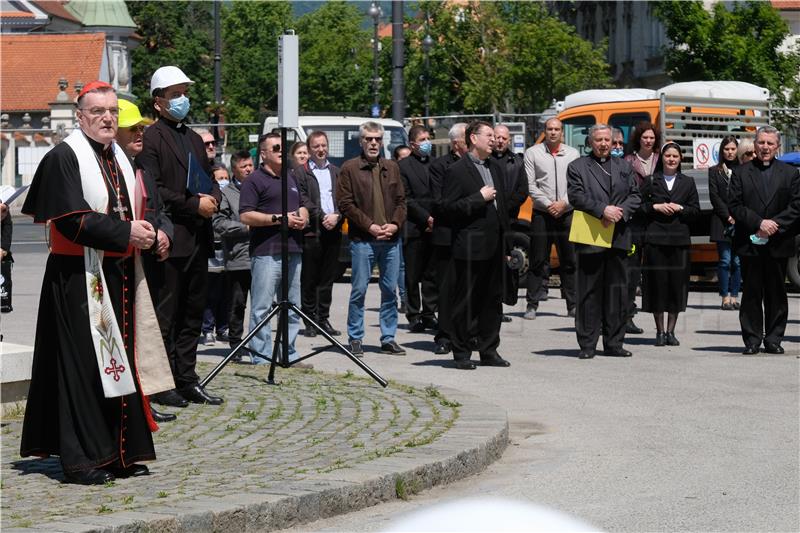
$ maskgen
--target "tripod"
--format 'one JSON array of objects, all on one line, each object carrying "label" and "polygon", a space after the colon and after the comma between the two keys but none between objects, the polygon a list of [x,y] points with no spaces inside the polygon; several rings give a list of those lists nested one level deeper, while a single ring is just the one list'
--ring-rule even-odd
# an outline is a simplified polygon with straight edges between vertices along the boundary
[{"label": "tripod", "polygon": [[365,363],[355,356],[343,345],[289,301],[288,291],[289,265],[289,233],[287,212],[288,194],[287,128],[281,127],[282,161],[281,172],[281,299],[273,308],[211,372],[199,384],[203,388],[216,377],[221,371],[235,356],[250,340],[278,313],[278,325],[274,341],[272,356],[268,358],[270,365],[267,382],[273,385],[276,365],[287,368],[326,350],[328,346],[316,349],[310,354],[292,361],[289,360],[289,351],[288,314],[290,310],[294,312],[348,357],[352,361],[382,386],[386,387],[388,383]]}]

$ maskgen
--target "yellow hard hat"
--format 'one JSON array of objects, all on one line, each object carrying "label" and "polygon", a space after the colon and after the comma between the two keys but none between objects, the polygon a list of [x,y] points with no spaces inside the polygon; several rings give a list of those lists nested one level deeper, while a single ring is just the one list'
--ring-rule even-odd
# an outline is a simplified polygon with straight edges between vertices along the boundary
[{"label": "yellow hard hat", "polygon": [[127,128],[141,124],[148,125],[152,123],[152,120],[144,118],[135,104],[127,100],[119,99],[118,104],[120,110],[118,118],[118,124],[120,128]]}]

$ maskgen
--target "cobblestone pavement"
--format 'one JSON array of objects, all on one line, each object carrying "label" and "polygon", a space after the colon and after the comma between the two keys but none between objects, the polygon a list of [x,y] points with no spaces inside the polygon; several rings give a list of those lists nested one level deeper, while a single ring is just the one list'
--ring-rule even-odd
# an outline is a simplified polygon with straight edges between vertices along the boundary
[{"label": "cobblestone pavement", "polygon": [[[458,437],[448,446],[448,432],[461,422],[461,402],[432,386],[415,386],[392,383],[385,390],[371,380],[349,373],[334,375],[302,370],[279,370],[278,387],[265,384],[266,366],[229,365],[213,382],[213,390],[223,392],[227,402],[220,406],[190,406],[179,411],[179,421],[163,424],[154,437],[158,457],[148,477],[119,480],[106,486],[87,487],[64,484],[57,458],[21,460],[18,455],[21,419],[5,420],[2,430],[2,529],[83,530],[102,524],[119,527],[127,522],[143,524],[149,516],[136,513],[166,513],[159,518],[180,522],[192,508],[212,509],[211,501],[248,504],[259,501],[257,495],[285,497],[333,488],[340,480],[356,481],[379,477],[388,459],[397,459],[385,473],[402,472],[402,467],[419,468],[443,450],[464,451],[467,441]],[[396,479],[389,489],[400,497],[445,479]],[[273,517],[244,529],[258,529],[289,525],[303,519],[301,511],[283,523]],[[377,491],[363,500],[383,500],[388,496]],[[342,511],[360,507],[359,502],[343,502]],[[505,434],[499,438],[495,457],[503,450]],[[230,529],[235,523],[221,523],[211,529]],[[186,522],[177,529],[197,529]],[[480,428],[471,427],[470,433],[481,434]],[[308,518],[319,518],[318,508]]]}]

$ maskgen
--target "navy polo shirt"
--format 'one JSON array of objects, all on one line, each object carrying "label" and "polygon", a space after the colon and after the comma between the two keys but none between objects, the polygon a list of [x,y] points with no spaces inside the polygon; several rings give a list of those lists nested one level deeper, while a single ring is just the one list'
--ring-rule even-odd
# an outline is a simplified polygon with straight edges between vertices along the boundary
[{"label": "navy polo shirt", "polygon": [[[268,173],[259,167],[247,177],[241,185],[239,209],[240,214],[252,211],[268,214],[278,214],[282,213],[281,196],[281,178]],[[281,224],[253,227],[251,230],[249,251],[251,256],[258,256],[277,255],[281,253]],[[292,172],[288,174],[288,186],[287,212],[298,211],[300,204],[300,198],[297,183]],[[290,253],[302,253],[302,230],[289,229],[289,235],[288,244]]]}]

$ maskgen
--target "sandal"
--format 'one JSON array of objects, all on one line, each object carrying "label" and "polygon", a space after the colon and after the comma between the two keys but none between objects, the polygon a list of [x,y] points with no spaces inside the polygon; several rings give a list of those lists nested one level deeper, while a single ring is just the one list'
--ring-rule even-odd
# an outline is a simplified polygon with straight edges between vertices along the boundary
[{"label": "sandal", "polygon": [[730,297],[726,296],[727,297],[723,297],[721,308],[723,310],[734,310],[733,305]]}]

